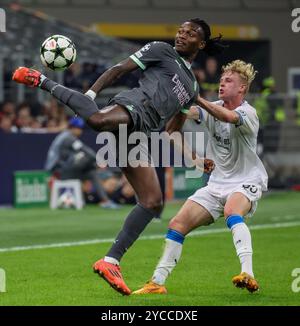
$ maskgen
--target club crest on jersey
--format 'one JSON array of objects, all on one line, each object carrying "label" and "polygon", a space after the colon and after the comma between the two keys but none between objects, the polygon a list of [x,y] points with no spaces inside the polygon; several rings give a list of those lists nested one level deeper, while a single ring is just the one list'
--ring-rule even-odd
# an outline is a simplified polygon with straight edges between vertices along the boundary
[{"label": "club crest on jersey", "polygon": [[142,47],[140,51],[143,52],[145,52],[149,50],[151,46],[151,44],[149,43],[147,44],[143,47]]}]

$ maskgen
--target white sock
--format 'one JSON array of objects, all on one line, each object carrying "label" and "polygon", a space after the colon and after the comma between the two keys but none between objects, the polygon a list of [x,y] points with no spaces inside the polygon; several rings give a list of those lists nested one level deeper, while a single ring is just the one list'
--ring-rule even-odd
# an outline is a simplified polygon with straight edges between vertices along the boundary
[{"label": "white sock", "polygon": [[165,244],[163,255],[160,260],[154,272],[152,279],[152,281],[158,284],[163,285],[170,274],[178,262],[180,258],[182,250],[182,244],[176,241],[167,238]]},{"label": "white sock", "polygon": [[39,88],[41,86],[43,82],[47,77],[45,75],[41,74],[40,77],[40,82],[38,86]]},{"label": "white sock", "polygon": [[104,261],[115,265],[119,265],[119,261],[116,259],[112,257],[106,256],[104,257]]},{"label": "white sock", "polygon": [[251,235],[249,229],[245,223],[240,223],[233,225],[231,229],[233,237],[233,241],[236,249],[237,254],[240,260],[241,266],[241,272],[245,272],[252,276],[254,276],[252,268],[252,248]]}]

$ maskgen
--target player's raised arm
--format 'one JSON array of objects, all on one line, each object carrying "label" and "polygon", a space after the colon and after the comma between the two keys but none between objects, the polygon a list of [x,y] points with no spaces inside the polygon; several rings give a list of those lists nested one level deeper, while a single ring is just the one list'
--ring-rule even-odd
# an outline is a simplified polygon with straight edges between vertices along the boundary
[{"label": "player's raised arm", "polygon": [[124,74],[135,70],[139,67],[138,66],[131,58],[127,58],[119,63],[117,65],[113,66],[104,72],[96,81],[92,86],[90,90],[91,91],[95,93],[95,95],[101,91],[101,90],[106,88],[110,86],[118,79]]},{"label": "player's raised arm", "polygon": [[228,122],[234,124],[238,124],[240,118],[239,114],[233,111],[231,111],[225,108],[220,105],[210,102],[199,96],[198,95],[196,102],[199,106],[205,110],[210,114],[219,120],[224,122]]}]

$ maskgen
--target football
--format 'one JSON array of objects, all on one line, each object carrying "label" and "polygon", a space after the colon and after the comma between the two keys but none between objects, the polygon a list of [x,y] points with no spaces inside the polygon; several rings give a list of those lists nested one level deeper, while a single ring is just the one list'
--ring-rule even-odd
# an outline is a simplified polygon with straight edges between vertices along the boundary
[{"label": "football", "polygon": [[62,35],[54,35],[47,38],[43,43],[40,50],[40,56],[42,63],[44,66],[53,70],[64,70],[70,66],[76,59],[76,49],[74,44],[69,38]]},{"label": "football", "polygon": [[62,193],[58,199],[58,208],[66,209],[75,208],[75,199],[74,195],[71,191],[67,189],[66,191]]}]

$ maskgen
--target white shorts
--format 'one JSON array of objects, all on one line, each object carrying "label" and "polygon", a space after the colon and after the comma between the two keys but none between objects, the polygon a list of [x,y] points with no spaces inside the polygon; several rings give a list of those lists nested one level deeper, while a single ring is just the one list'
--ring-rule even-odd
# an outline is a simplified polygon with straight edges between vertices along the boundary
[{"label": "white shorts", "polygon": [[261,186],[253,184],[234,184],[218,186],[209,184],[209,185],[198,190],[194,194],[188,198],[204,207],[212,216],[215,221],[220,217],[224,215],[224,207],[229,197],[234,193],[239,192],[245,195],[250,201],[252,205],[250,210],[245,217],[251,217],[255,213],[257,206],[258,201],[261,197],[262,193]]}]

